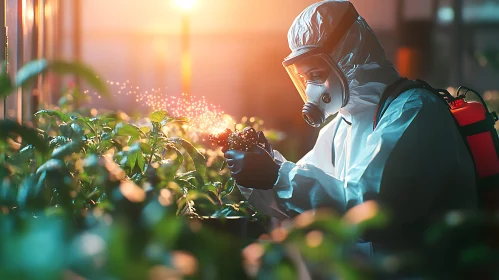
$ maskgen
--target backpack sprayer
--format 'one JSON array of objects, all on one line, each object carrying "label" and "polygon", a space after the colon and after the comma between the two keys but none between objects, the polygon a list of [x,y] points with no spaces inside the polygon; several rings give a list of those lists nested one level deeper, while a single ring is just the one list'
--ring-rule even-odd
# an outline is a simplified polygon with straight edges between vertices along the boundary
[{"label": "backpack sprayer", "polygon": [[[444,96],[454,117],[459,125],[459,129],[468,144],[471,154],[473,158],[477,175],[479,199],[481,206],[486,209],[499,209],[499,138],[494,126],[498,119],[496,112],[490,112],[483,98],[475,91],[467,87],[462,86],[457,89],[456,97],[449,95]],[[467,94],[470,92],[477,96],[480,102],[466,100]]]},{"label": "backpack sprayer", "polygon": [[[374,119],[374,129],[391,102],[399,95],[408,90],[416,88],[422,88],[436,94],[441,98],[445,100],[448,108],[452,114],[467,146],[474,162],[476,172],[478,199],[480,208],[493,211],[499,210],[499,138],[494,126],[498,119],[496,112],[490,112],[484,100],[475,90],[462,86],[457,89],[456,96],[451,95],[447,90],[441,89],[435,89],[425,82],[420,80],[409,80],[405,78],[401,79],[388,87],[383,94],[380,100]],[[467,96],[470,92],[477,96],[480,102],[466,100]]]}]

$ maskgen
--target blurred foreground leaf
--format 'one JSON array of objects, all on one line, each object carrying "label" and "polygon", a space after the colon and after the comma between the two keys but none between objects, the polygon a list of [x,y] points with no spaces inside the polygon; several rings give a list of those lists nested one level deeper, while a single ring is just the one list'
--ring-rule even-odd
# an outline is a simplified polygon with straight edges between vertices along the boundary
[{"label": "blurred foreground leaf", "polygon": [[16,134],[22,137],[23,143],[30,145],[36,148],[39,152],[44,153],[48,153],[48,147],[46,143],[39,137],[37,129],[27,127],[16,122],[8,119],[3,119],[5,120],[0,120],[0,140],[6,140],[9,135]]},{"label": "blurred foreground leaf", "polygon": [[17,88],[23,86],[33,78],[48,71],[60,74],[72,74],[81,78],[91,86],[103,96],[109,97],[109,92],[104,82],[100,79],[98,77],[94,70],[84,64],[76,62],[69,62],[58,60],[48,61],[44,59],[32,61],[24,65],[17,73],[15,84]]},{"label": "blurred foreground leaf", "polygon": [[150,114],[150,120],[153,122],[160,123],[167,118],[168,118],[168,112],[163,110],[159,110]]},{"label": "blurred foreground leaf", "polygon": [[58,110],[40,110],[34,114],[34,116],[45,115],[45,114],[51,116],[56,116],[64,122],[68,122],[72,119],[67,115]]},{"label": "blurred foreground leaf", "polygon": [[6,97],[13,92],[14,88],[14,87],[10,78],[6,70],[6,64],[5,61],[2,65],[2,71],[0,75],[0,98],[4,98]]}]

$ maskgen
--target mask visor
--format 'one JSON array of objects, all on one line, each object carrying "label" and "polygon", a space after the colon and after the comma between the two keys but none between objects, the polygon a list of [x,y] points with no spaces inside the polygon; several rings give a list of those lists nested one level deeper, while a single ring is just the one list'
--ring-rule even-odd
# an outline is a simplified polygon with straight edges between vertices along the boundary
[{"label": "mask visor", "polygon": [[[346,105],[347,99],[347,92],[348,84],[345,76],[339,68],[336,63],[335,64],[327,54],[314,54],[300,59],[294,63],[285,66],[286,70],[297,90],[304,102],[304,103],[311,102],[316,102],[310,99],[306,92],[307,83],[323,84],[327,84],[329,88],[334,89],[334,94],[341,94],[343,98],[343,102],[342,106]],[[332,74],[334,78],[331,77]]]}]

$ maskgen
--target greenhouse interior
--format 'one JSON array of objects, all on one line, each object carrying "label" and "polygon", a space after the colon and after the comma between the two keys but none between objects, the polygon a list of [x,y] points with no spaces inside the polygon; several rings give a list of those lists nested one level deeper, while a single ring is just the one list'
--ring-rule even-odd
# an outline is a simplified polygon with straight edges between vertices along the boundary
[{"label": "greenhouse interior", "polygon": [[499,279],[499,135],[499,0],[125,0],[4,0],[2,5],[0,99],[0,279],[352,279]]}]

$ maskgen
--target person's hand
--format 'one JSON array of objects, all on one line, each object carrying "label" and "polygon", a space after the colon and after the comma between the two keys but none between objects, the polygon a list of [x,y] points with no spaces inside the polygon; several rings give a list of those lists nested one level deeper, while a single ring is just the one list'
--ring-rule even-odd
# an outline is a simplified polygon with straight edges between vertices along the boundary
[{"label": "person's hand", "polygon": [[280,165],[276,163],[271,155],[263,148],[259,146],[255,146],[251,151],[247,152],[235,150],[229,150],[224,153],[227,163],[227,165],[231,172],[233,178],[235,179],[236,183],[244,187],[259,189],[271,189],[274,185],[277,179]]}]

